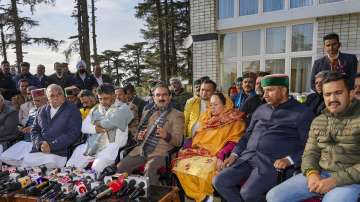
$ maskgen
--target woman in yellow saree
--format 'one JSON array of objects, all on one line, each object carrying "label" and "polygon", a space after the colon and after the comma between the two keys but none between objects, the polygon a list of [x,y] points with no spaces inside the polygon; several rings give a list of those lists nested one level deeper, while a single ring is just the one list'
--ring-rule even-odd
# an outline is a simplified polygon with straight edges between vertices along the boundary
[{"label": "woman in yellow saree", "polygon": [[212,183],[212,179],[216,174],[218,168],[224,159],[225,154],[230,153],[243,134],[245,129],[245,124],[242,120],[244,114],[234,109],[230,99],[226,99],[222,93],[216,93],[211,97],[210,106],[206,112],[200,115],[200,127],[196,132],[190,144],[182,149],[179,153],[177,158],[173,162],[173,171],[178,178],[187,196],[194,199],[197,202],[202,201],[208,196],[212,196],[213,192]]}]

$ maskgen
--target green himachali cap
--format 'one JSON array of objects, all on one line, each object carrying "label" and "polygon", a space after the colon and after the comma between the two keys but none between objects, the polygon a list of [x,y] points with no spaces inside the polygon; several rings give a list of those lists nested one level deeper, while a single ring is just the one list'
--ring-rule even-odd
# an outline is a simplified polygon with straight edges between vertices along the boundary
[{"label": "green himachali cap", "polygon": [[288,88],[289,86],[289,80],[288,75],[284,74],[273,74],[265,76],[261,79],[261,85],[262,87],[273,86],[283,86]]}]

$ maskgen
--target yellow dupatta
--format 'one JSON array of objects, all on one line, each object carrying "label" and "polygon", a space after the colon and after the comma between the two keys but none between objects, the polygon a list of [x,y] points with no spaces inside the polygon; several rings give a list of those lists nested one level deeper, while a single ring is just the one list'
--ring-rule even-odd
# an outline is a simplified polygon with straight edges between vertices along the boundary
[{"label": "yellow dupatta", "polygon": [[206,112],[200,115],[200,126],[192,140],[192,147],[179,152],[178,158],[174,160],[174,164],[173,171],[177,176],[187,196],[193,198],[197,202],[202,201],[207,195],[211,195],[213,192],[212,183],[211,185],[212,179],[216,174],[216,155],[225,145],[225,144],[230,141],[237,143],[245,131],[245,124],[241,119],[243,114],[236,110],[232,109],[233,105],[231,100],[227,98],[226,105],[226,109],[223,113],[216,117],[212,117],[209,107]]},{"label": "yellow dupatta", "polygon": [[216,153],[224,147],[227,142],[238,142],[242,135],[245,129],[245,123],[241,119],[243,118],[244,114],[234,109],[231,100],[228,99],[225,107],[225,111],[218,116],[212,118],[210,108],[205,113],[201,114],[200,119],[200,128],[196,132],[192,140],[192,148],[202,148],[210,152],[213,157]]}]

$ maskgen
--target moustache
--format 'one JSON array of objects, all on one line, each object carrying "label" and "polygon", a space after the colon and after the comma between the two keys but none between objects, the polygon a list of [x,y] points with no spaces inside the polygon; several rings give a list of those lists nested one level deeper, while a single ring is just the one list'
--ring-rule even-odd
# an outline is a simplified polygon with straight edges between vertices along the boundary
[{"label": "moustache", "polygon": [[165,100],[159,100],[159,102],[165,102]]},{"label": "moustache", "polygon": [[330,104],[328,105],[336,104],[340,105],[341,103],[337,101],[333,101],[328,103]]}]

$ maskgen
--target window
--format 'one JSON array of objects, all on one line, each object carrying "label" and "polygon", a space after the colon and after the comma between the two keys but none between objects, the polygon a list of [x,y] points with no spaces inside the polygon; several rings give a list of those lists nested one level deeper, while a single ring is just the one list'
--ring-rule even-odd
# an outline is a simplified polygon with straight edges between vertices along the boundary
[{"label": "window", "polygon": [[224,58],[228,58],[235,57],[237,54],[237,37],[236,33],[226,33],[228,34],[221,35],[220,38],[220,44],[221,56]]},{"label": "window", "polygon": [[263,8],[264,12],[266,12],[280,10],[284,9],[284,0],[263,0]]},{"label": "window", "polygon": [[260,61],[246,61],[242,63],[243,67],[243,72],[255,72],[255,73],[260,71]]},{"label": "window", "polygon": [[239,0],[239,10],[240,16],[242,16],[256,14],[258,13],[258,9],[259,5],[258,4],[258,0]]},{"label": "window", "polygon": [[291,61],[291,92],[301,93],[310,91],[310,83],[309,79],[310,77],[309,72],[311,68],[312,61],[312,57],[303,57],[301,58],[293,58]]},{"label": "window", "polygon": [[274,28],[270,28],[266,29],[266,53],[272,54],[275,53],[284,53],[285,51],[286,32],[286,31],[285,27],[276,27]]},{"label": "window", "polygon": [[331,3],[336,2],[343,1],[345,0],[320,0],[319,3],[322,4],[327,3]]},{"label": "window", "polygon": [[237,76],[237,67],[236,63],[226,63],[221,65],[221,82],[222,90],[226,92],[233,83],[236,80]]},{"label": "window", "polygon": [[313,25],[314,24],[310,23],[309,24],[295,25],[292,26],[292,50],[293,52],[300,51],[308,51],[312,50],[313,32]]},{"label": "window", "polygon": [[234,16],[234,0],[219,0],[218,3],[218,13],[219,19],[230,18]]},{"label": "window", "polygon": [[242,55],[244,56],[259,55],[260,53],[260,30],[256,30],[252,31],[247,31],[242,33]]},{"label": "window", "polygon": [[290,0],[290,8],[295,8],[307,6],[312,6],[313,4],[313,0]]},{"label": "window", "polygon": [[265,62],[266,67],[265,71],[270,73],[273,74],[281,74],[285,73],[285,59],[273,59],[271,60],[266,60],[266,64]]}]

